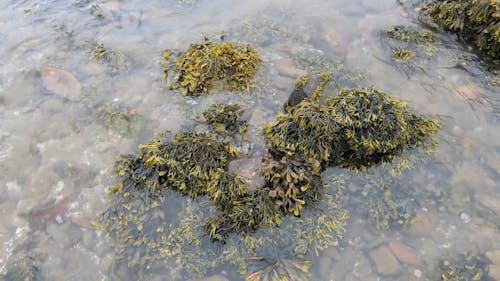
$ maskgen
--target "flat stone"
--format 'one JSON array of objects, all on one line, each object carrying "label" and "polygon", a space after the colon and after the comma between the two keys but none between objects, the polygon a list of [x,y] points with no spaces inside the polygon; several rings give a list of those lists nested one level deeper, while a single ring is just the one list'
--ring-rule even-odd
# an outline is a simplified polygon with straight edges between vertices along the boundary
[{"label": "flat stone", "polygon": [[298,78],[300,76],[305,75],[308,73],[304,70],[298,69],[295,65],[293,61],[291,59],[285,58],[287,59],[282,59],[276,62],[276,68],[279,74],[285,76],[294,78]]},{"label": "flat stone", "polygon": [[248,186],[248,192],[251,193],[255,192],[256,190],[264,184],[264,181],[260,174],[260,169],[262,161],[262,156],[257,156],[255,157],[244,157],[233,160],[229,162],[228,167],[228,171],[242,176],[246,179]]},{"label": "flat stone", "polygon": [[252,115],[248,123],[249,123],[250,126],[259,127],[261,127],[267,123],[267,118],[266,120],[267,113],[264,111],[260,109],[256,109],[252,114]]},{"label": "flat stone", "polygon": [[500,199],[497,198],[490,195],[484,194],[477,194],[475,197],[475,198],[480,204],[494,212],[498,215],[500,216]]},{"label": "flat stone", "polygon": [[47,66],[43,66],[40,70],[40,74],[44,87],[49,91],[55,94],[70,100],[78,100],[81,98],[82,88],[80,83],[73,74],[65,70],[51,67]]},{"label": "flat stone", "polygon": [[74,225],[70,224],[65,224],[59,225],[56,223],[48,223],[47,226],[46,231],[49,235],[55,242],[55,243],[59,245],[63,248],[69,248],[75,245],[81,241],[83,236],[82,232],[80,228]]},{"label": "flat stone", "polygon": [[500,265],[489,265],[488,268],[488,274],[491,279],[495,281],[500,281]]},{"label": "flat stone", "polygon": [[422,261],[421,261],[419,256],[417,255],[415,250],[397,241],[394,240],[387,243],[391,251],[394,255],[401,263],[410,265],[414,267],[421,268],[423,267]]},{"label": "flat stone", "polygon": [[428,237],[433,235],[432,234],[434,230],[436,225],[433,221],[428,212],[425,212],[421,210],[418,210],[417,213],[415,220],[410,226],[408,230],[408,232],[414,235],[419,236],[424,236]]},{"label": "flat stone", "polygon": [[454,186],[458,185],[462,187],[466,187],[472,189],[478,187],[489,187],[491,188],[496,186],[495,182],[486,172],[482,167],[475,165],[471,163],[464,163],[457,168],[454,174],[449,181],[450,185]]},{"label": "flat stone", "polygon": [[386,276],[390,276],[397,275],[401,273],[401,267],[396,257],[392,253],[390,249],[386,246],[382,246],[372,250],[369,254],[370,258],[376,266],[377,272],[381,275]]},{"label": "flat stone", "polygon": [[485,253],[485,254],[488,259],[492,264],[500,266],[500,250],[497,250],[493,251],[489,251]]}]

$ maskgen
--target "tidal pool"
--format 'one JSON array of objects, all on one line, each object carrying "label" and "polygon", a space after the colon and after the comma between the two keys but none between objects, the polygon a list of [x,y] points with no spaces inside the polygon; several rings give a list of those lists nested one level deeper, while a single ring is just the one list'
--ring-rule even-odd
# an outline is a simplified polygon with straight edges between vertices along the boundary
[{"label": "tidal pool", "polygon": [[[192,118],[193,111],[200,113],[214,103],[240,103],[248,110],[247,143],[240,150],[255,153],[263,150],[262,126],[275,120],[294,88],[295,80],[303,74],[328,71],[345,87],[376,87],[409,104],[417,113],[438,118],[444,126],[436,133],[440,143],[434,154],[420,157],[413,166],[397,175],[391,174],[391,167],[377,167],[359,173],[330,167],[322,174],[326,183],[334,187],[343,182],[343,206],[348,214],[344,233],[337,245],[312,254],[308,280],[439,280],[445,260],[466,259],[463,253],[480,257],[482,280],[499,280],[500,264],[500,90],[499,69],[486,71],[469,47],[461,45],[454,36],[436,27],[421,24],[413,7],[404,1],[335,0],[179,1],[97,1],[83,0],[61,1],[4,1],[0,2],[0,273],[6,280],[17,280],[12,272],[28,268],[38,280],[242,280],[234,265],[222,264],[198,274],[188,271],[183,258],[167,259],[144,265],[142,270],[127,266],[130,261],[117,259],[120,245],[114,245],[93,224],[111,204],[106,190],[116,182],[114,163],[118,155],[138,152],[138,146],[164,131],[176,133],[195,128],[203,131],[204,126]],[[162,49],[183,50],[191,43],[201,42],[205,38],[249,44],[259,52],[262,62],[253,87],[246,93],[219,91],[200,97],[185,97],[180,92],[169,90],[163,78]],[[396,26],[430,30],[436,35],[432,44],[408,44],[385,35]],[[184,203],[172,204],[171,212],[180,215]],[[323,95],[330,96],[336,93],[335,85],[329,85]],[[260,163],[251,157],[247,170]],[[381,187],[387,192],[374,195],[373,190]],[[173,201],[186,200],[181,195]]]}]

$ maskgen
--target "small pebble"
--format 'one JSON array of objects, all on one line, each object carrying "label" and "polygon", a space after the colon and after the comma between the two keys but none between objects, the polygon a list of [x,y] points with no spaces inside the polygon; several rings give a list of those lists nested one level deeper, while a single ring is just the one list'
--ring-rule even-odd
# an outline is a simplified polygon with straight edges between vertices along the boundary
[{"label": "small pebble", "polygon": [[63,218],[59,213],[55,218],[56,222],[60,225],[64,223],[64,219]]},{"label": "small pebble", "polygon": [[199,103],[193,99],[188,99],[186,102],[187,104],[192,105],[196,105]]},{"label": "small pebble", "polygon": [[420,269],[415,269],[414,272],[414,276],[418,278],[421,278],[422,276],[422,271],[418,270]]},{"label": "small pebble", "polygon": [[460,214],[460,218],[463,223],[467,224],[471,222],[470,214],[469,216],[467,213],[463,212],[461,213]]}]

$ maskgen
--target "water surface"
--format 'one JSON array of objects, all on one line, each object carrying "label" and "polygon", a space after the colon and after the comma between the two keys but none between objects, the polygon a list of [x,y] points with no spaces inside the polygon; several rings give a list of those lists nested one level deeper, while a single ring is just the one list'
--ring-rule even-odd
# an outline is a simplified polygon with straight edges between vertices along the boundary
[{"label": "water surface", "polygon": [[[412,14],[394,1],[343,0],[285,1],[150,1],[146,4],[142,1],[4,1],[0,2],[0,198],[0,272],[6,272],[9,259],[24,250],[43,256],[39,269],[48,280],[116,280],[114,250],[90,223],[107,208],[106,188],[113,183],[113,164],[117,155],[137,152],[137,145],[151,139],[156,132],[167,130],[174,132],[197,126],[189,117],[193,110],[200,112],[214,102],[239,102],[264,112],[262,123],[272,121],[292,90],[295,78],[309,70],[292,59],[305,54],[328,59],[341,82],[348,86],[375,86],[410,104],[417,112],[438,117],[444,125],[438,135],[440,142],[436,154],[396,179],[396,184],[416,191],[406,199],[418,202],[414,208],[421,222],[409,229],[377,230],[371,225],[367,215],[353,209],[347,225],[347,233],[339,246],[323,253],[314,260],[311,280],[423,280],[432,276],[439,259],[466,251],[478,254],[500,249],[500,214],[498,210],[500,186],[499,76],[483,70],[473,61],[460,68],[461,58],[476,58],[468,49],[457,44],[454,37],[439,30],[438,53],[420,69],[408,69],[393,63],[381,33],[397,24],[418,26]],[[183,49],[205,37],[218,38],[222,35],[227,39],[250,44],[257,48],[263,59],[263,65],[257,79],[260,87],[248,94],[224,93],[192,99],[167,89],[162,79],[161,52],[164,48]],[[400,272],[392,276],[384,276],[373,259],[374,250],[390,244],[392,240],[407,246],[420,260],[418,265],[399,262]],[[69,82],[72,94],[53,93],[40,79],[44,69],[64,70],[76,79]],[[127,127],[107,122],[101,113],[105,105],[136,112],[138,116]],[[90,56],[96,42],[123,53],[127,61],[114,64],[97,61]],[[347,207],[356,208],[363,199],[348,193]],[[225,269],[211,273],[221,280],[236,278]],[[347,173],[355,179],[364,176],[331,169],[326,174]],[[168,280],[174,278],[164,271],[159,279]]]}]

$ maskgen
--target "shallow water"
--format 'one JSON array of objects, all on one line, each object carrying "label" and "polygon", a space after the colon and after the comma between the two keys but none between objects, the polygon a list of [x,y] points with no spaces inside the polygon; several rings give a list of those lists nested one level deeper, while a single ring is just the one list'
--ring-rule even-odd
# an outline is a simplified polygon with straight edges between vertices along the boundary
[{"label": "shallow water", "polygon": [[[0,2],[0,232],[0,273],[5,273],[9,259],[24,249],[41,255],[40,270],[48,280],[116,280],[113,251],[104,237],[90,223],[107,208],[106,188],[114,182],[113,165],[117,155],[137,152],[137,145],[151,139],[156,132],[167,130],[175,132],[198,125],[188,117],[193,110],[200,112],[214,102],[238,102],[265,113],[256,125],[272,121],[292,90],[295,78],[309,69],[289,58],[307,54],[332,60],[340,82],[350,86],[375,86],[407,102],[419,113],[439,116],[444,126],[438,134],[440,145],[436,154],[396,179],[397,184],[415,191],[413,197],[405,198],[417,202],[418,221],[409,229],[375,230],[364,213],[356,210],[364,201],[349,191],[347,207],[352,208],[346,234],[339,246],[326,251],[314,260],[311,280],[431,280],[440,259],[466,251],[478,254],[500,249],[500,117],[499,76],[483,71],[474,61],[462,68],[455,58],[475,56],[455,42],[453,36],[440,32],[437,54],[418,71],[393,64],[380,32],[398,24],[417,25],[410,13],[394,1],[329,1],[325,0],[303,1],[196,1],[181,3],[174,1],[108,1],[4,1]],[[217,39],[222,34],[228,40],[252,44],[264,58],[256,90],[246,94],[218,94],[192,99],[166,89],[162,78],[161,49],[184,49],[189,43],[201,41],[204,36]],[[419,263],[399,260],[397,272],[386,277],[375,260],[376,249],[392,246],[392,255],[400,257],[394,247],[395,241],[406,246],[412,254],[419,257]],[[136,111],[137,115],[126,125],[106,121],[102,113],[105,104]],[[125,62],[107,63],[91,59],[92,41],[124,54]],[[41,72],[54,69],[73,76],[62,91],[53,91],[41,80]],[[225,270],[211,273],[217,281],[236,276]],[[354,181],[362,176],[332,169],[327,174],[347,173]],[[161,279],[171,280],[166,272]],[[257,134],[259,128],[249,128]]]}]

